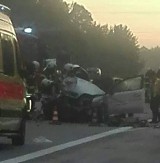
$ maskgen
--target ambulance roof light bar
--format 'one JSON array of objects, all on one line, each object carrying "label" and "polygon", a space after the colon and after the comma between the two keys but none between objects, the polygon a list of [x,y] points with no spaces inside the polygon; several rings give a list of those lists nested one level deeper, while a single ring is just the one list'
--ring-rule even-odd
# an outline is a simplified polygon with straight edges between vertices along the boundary
[{"label": "ambulance roof light bar", "polygon": [[8,7],[4,5],[0,4],[0,12],[1,12],[9,16],[10,16],[11,9]]}]

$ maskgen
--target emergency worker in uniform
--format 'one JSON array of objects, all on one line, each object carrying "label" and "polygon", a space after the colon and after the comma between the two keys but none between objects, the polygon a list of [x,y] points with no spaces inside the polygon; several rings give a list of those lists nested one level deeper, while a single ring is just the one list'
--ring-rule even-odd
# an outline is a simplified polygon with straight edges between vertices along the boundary
[{"label": "emergency worker in uniform", "polygon": [[34,64],[31,62],[27,63],[26,64],[26,72],[25,76],[27,87],[27,89],[28,93],[32,93],[30,94],[34,93],[34,89],[35,89],[34,85],[35,85],[34,81],[33,77],[34,79]]},{"label": "emergency worker in uniform", "polygon": [[46,119],[51,120],[53,111],[55,110],[52,110],[56,107],[54,106],[57,106],[57,99],[58,93],[57,95],[56,89],[57,89],[55,84],[53,80],[50,80],[46,78],[42,80],[41,85],[41,89],[42,97],[41,99],[43,112]]},{"label": "emergency worker in uniform", "polygon": [[34,71],[33,78],[35,86],[35,93],[39,93],[40,92],[40,88],[41,82],[45,77],[42,73],[40,63],[36,61],[33,61],[34,67]]},{"label": "emergency worker in uniform", "polygon": [[151,69],[148,69],[145,75],[145,83],[146,93],[145,91],[146,95],[146,102],[150,102],[150,100],[151,100],[153,96],[154,86],[156,78],[156,72]]},{"label": "emergency worker in uniform", "polygon": [[57,67],[55,63],[55,62],[50,61],[46,66],[43,71],[44,71],[45,77],[42,81],[41,84],[41,92],[42,96],[41,100],[44,114],[46,119],[52,120],[52,114],[55,108],[59,108],[57,107],[58,103],[58,97],[60,93],[60,83],[59,76],[57,74]]},{"label": "emergency worker in uniform", "polygon": [[43,71],[45,75],[47,78],[47,79],[52,80],[56,79],[55,78],[57,68],[55,67],[57,67],[56,63],[55,63],[51,61],[48,63],[47,64]]},{"label": "emergency worker in uniform", "polygon": [[54,81],[54,85],[56,90],[55,90],[57,94],[60,92],[60,84],[61,80],[60,82],[60,77],[58,73],[57,74],[58,69],[57,71],[57,66],[55,62],[51,61],[48,63],[47,64],[43,71],[45,75],[48,80]]},{"label": "emergency worker in uniform", "polygon": [[26,66],[26,75],[25,73],[26,77],[27,91],[28,94],[30,94],[30,96],[28,100],[31,100],[32,104],[31,105],[31,110],[32,112],[35,108],[34,109],[35,103],[35,101],[40,98],[39,95],[40,85],[41,81],[43,78],[43,76],[40,70],[40,63],[36,61],[35,61],[28,63]]},{"label": "emergency worker in uniform", "polygon": [[38,86],[39,88],[38,84],[39,86],[39,81],[38,81],[41,76],[40,67],[40,63],[36,61],[32,61],[34,62],[27,63],[26,68],[26,72],[25,76],[27,85],[27,89],[29,93],[34,94],[36,92],[38,92]]},{"label": "emergency worker in uniform", "polygon": [[152,111],[152,123],[156,123],[160,121],[160,115],[159,111],[160,103],[160,68],[157,72],[155,81],[153,87],[153,97],[151,98],[150,107]]}]

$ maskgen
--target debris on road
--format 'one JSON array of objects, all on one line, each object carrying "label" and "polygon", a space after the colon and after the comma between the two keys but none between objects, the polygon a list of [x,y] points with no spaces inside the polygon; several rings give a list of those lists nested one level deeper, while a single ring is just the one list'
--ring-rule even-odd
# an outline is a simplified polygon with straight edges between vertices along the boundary
[{"label": "debris on road", "polygon": [[42,136],[38,137],[34,139],[33,140],[34,143],[52,143],[52,141]]},{"label": "debris on road", "polygon": [[110,117],[108,124],[110,126],[115,126],[119,127],[120,125],[120,127],[131,126],[135,128],[138,127],[148,127],[150,126],[149,122],[145,119],[140,119],[137,117],[130,117],[122,118],[118,117],[114,116],[116,117]]}]

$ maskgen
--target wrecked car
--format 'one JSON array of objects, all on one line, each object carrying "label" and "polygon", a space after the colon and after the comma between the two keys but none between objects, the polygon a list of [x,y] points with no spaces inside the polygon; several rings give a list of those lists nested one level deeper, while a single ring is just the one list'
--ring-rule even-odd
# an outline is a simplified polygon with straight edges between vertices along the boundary
[{"label": "wrecked car", "polygon": [[73,65],[71,72],[74,73],[64,78],[62,85],[60,104],[60,116],[62,120],[68,121],[85,121],[89,119],[91,115],[91,103],[94,97],[99,96],[101,96],[105,94],[105,92],[99,88],[99,87],[89,81],[87,71],[80,67],[81,66]]},{"label": "wrecked car", "polygon": [[145,108],[145,90],[143,82],[143,76],[137,76],[137,77],[125,79],[125,80],[120,81],[116,84],[114,86],[110,91],[110,92],[104,95],[97,97],[94,98],[92,102],[92,108],[93,108],[102,109],[100,110],[104,113],[100,115],[102,115],[105,122],[108,120],[109,116],[113,115],[117,116],[118,114],[119,116],[129,114],[133,116],[136,113],[143,113]]}]

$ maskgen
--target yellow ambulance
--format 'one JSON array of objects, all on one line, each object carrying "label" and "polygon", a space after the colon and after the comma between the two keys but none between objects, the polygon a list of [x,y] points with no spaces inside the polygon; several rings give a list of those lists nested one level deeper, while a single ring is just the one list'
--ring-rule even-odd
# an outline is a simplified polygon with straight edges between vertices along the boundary
[{"label": "yellow ambulance", "polygon": [[8,13],[10,9],[4,5],[0,5],[0,136],[4,136],[12,139],[12,144],[15,145],[23,145],[25,141],[25,108],[26,104],[25,93],[25,85],[23,80],[22,73],[23,66],[20,53],[19,54],[19,49],[16,35],[11,21],[9,17],[6,13]]}]

